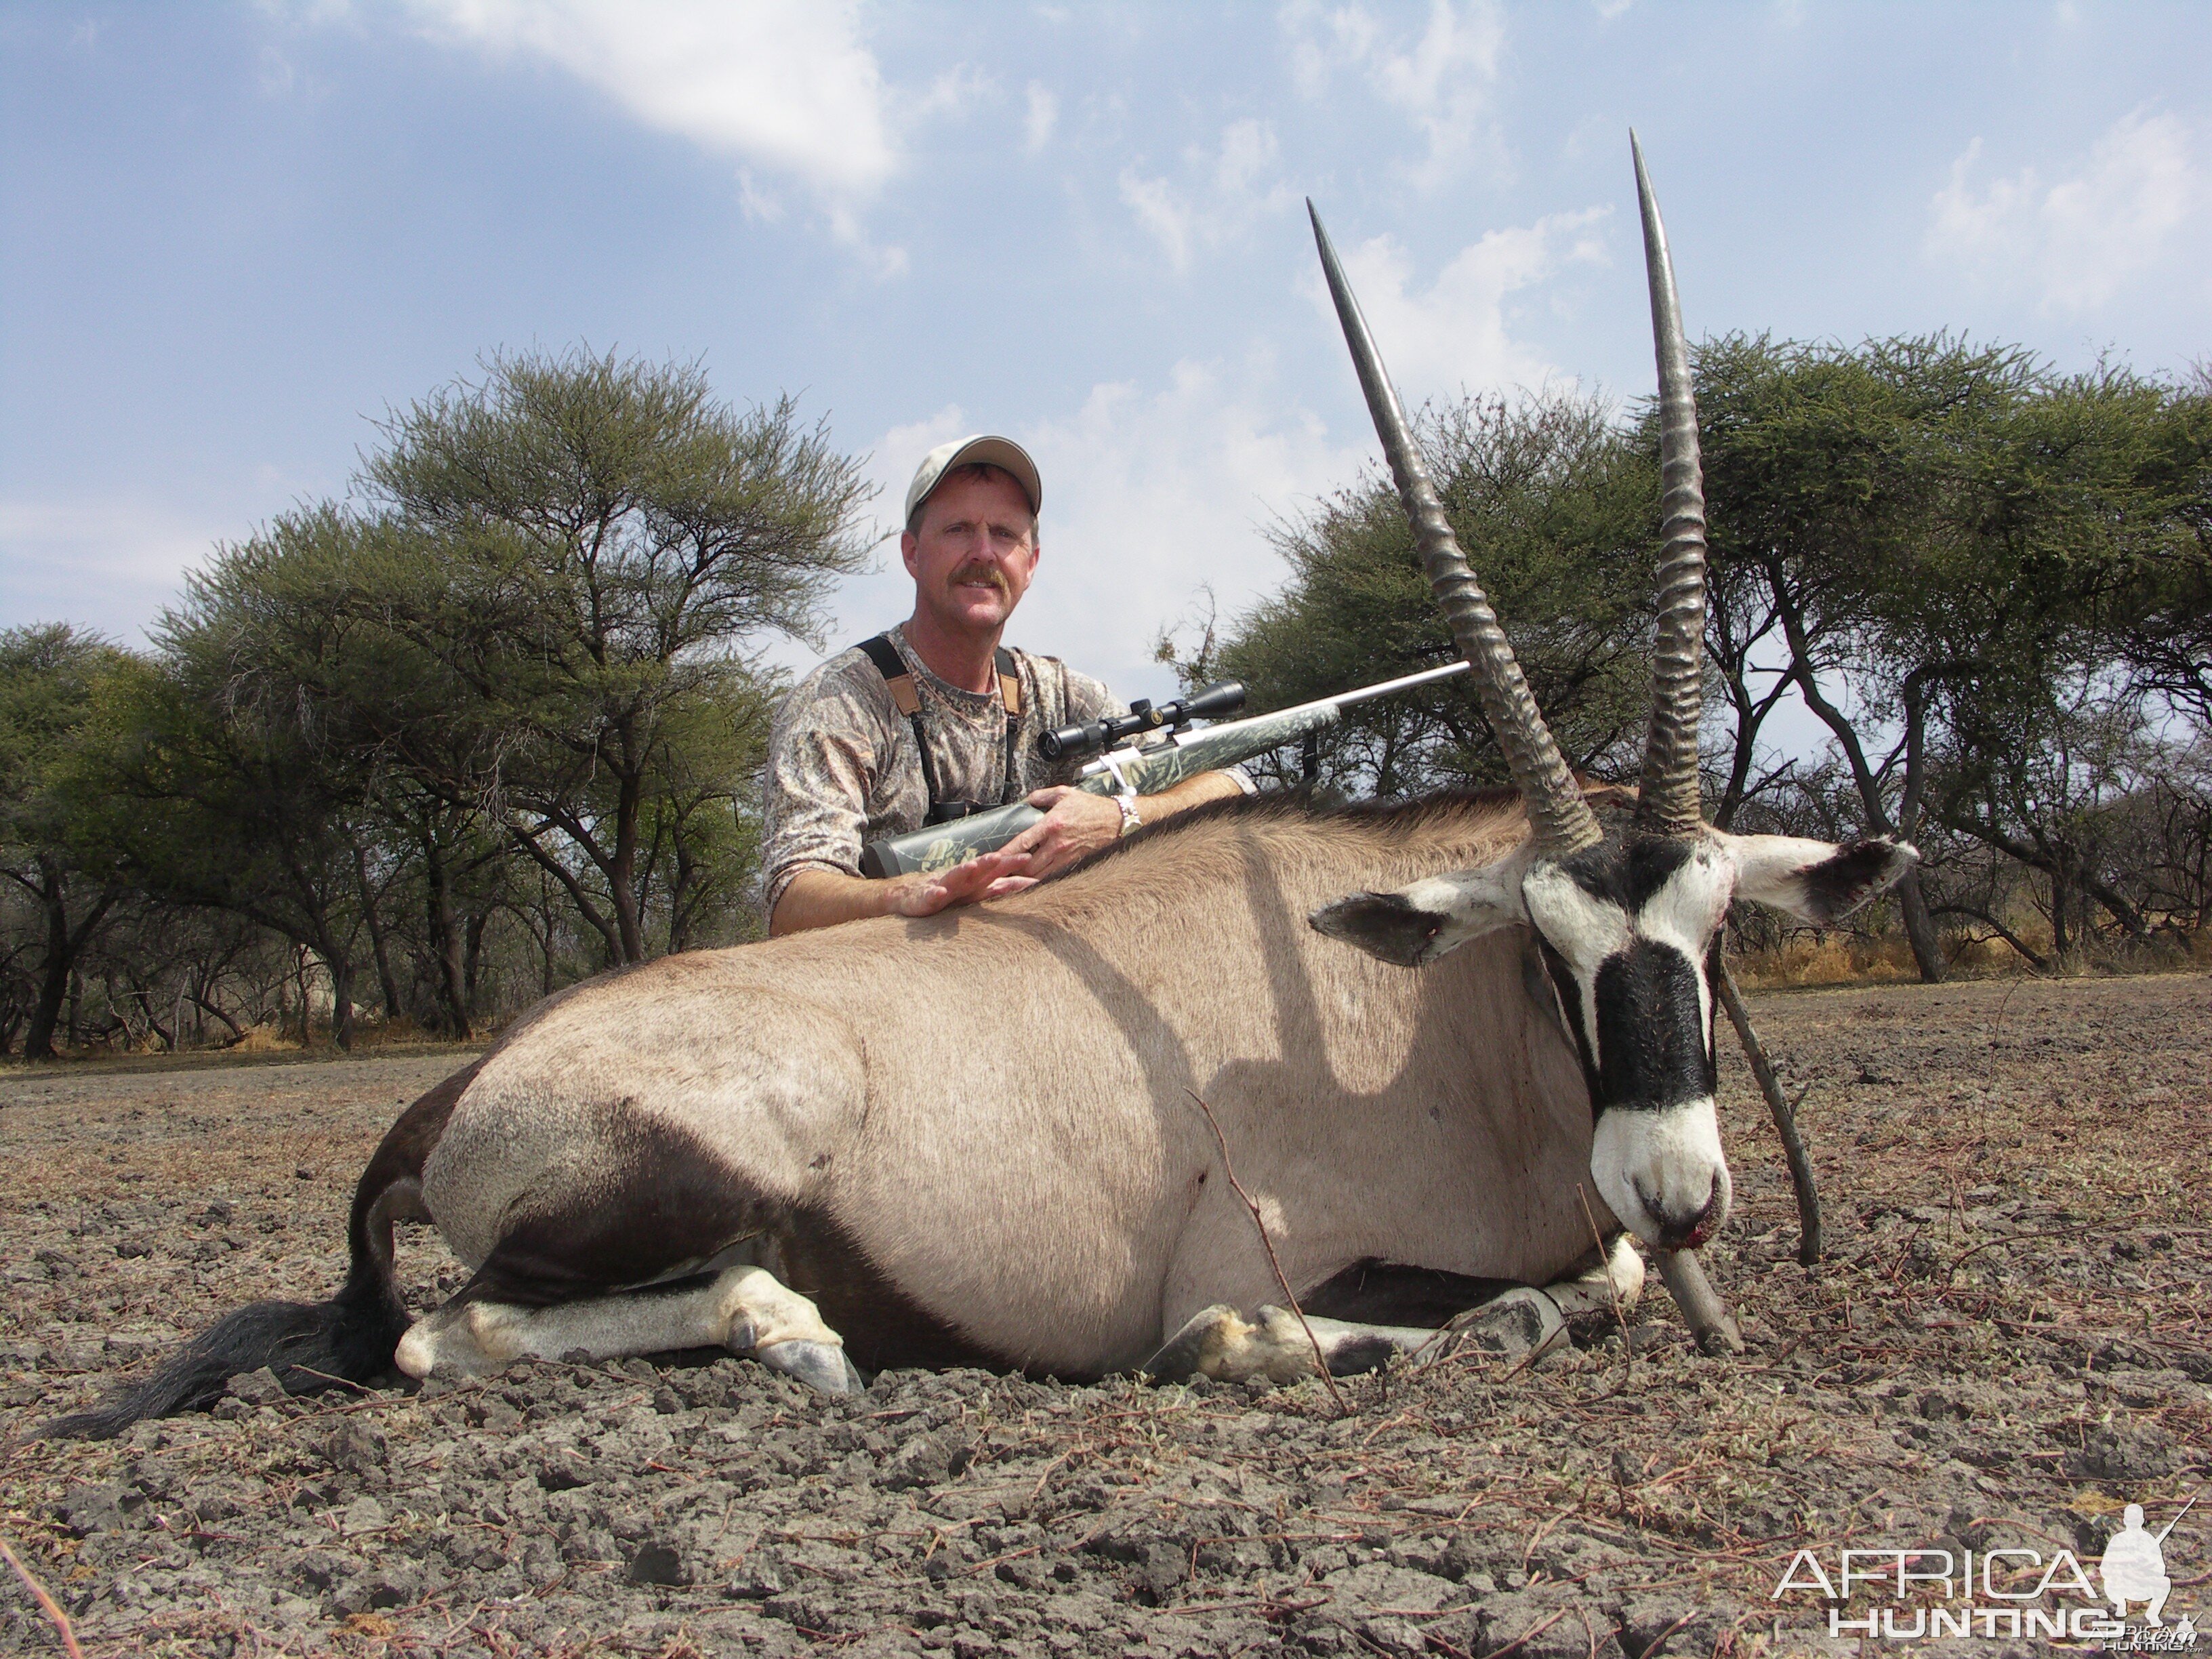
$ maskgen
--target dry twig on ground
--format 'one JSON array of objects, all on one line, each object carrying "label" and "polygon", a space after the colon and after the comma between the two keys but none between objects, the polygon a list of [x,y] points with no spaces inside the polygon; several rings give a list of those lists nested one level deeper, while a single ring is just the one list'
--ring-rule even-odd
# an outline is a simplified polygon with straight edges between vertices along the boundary
[{"label": "dry twig on ground", "polygon": [[0,1553],[52,1624],[65,1650],[72,1659],[82,1659],[82,1654],[69,1618],[43,1583],[34,1577],[4,1540],[0,1540]]},{"label": "dry twig on ground", "polygon": [[1796,1195],[1802,1229],[1797,1261],[1808,1267],[1820,1261],[1823,1247],[1820,1204],[1811,1162],[1797,1122],[1796,1108],[1787,1099],[1764,1049],[1727,963],[1723,958],[1720,963],[1719,994],[1781,1138]]},{"label": "dry twig on ground", "polygon": [[1334,1376],[1329,1372],[1322,1350],[1285,1276],[1258,1206],[1236,1176],[1224,1135],[1209,1104],[1194,1091],[1185,1090],[1203,1114],[1216,1139],[1229,1184],[1249,1212],[1288,1308],[1305,1334],[1313,1352],[1316,1369],[1329,1394],[1339,1417],[1349,1415],[1350,1410]]}]

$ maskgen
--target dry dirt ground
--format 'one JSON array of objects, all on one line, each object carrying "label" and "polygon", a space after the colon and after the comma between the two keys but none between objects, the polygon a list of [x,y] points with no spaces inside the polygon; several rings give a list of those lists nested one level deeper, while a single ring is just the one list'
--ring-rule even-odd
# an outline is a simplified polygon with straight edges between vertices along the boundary
[{"label": "dry dirt ground", "polygon": [[[704,1356],[521,1368],[483,1384],[283,1399],[246,1377],[214,1413],[148,1425],[107,1445],[37,1441],[28,1432],[234,1304],[269,1294],[317,1298],[335,1285],[349,1183],[395,1109],[457,1063],[453,1053],[319,1064],[0,1073],[0,1534],[61,1601],[87,1654],[1519,1654],[1529,1658],[1858,1650],[1814,1588],[1772,1592],[1802,1548],[1833,1579],[1843,1548],[2074,1550],[2091,1575],[2127,1501],[2161,1528],[2212,1470],[2205,1314],[2211,979],[2195,976],[1765,994],[1753,1008],[1803,1107],[1829,1212],[1829,1259],[1808,1273],[1776,1138],[1732,1053],[1723,1085],[1740,1209],[1707,1257],[1750,1342],[1737,1361],[1696,1354],[1658,1286],[1630,1322],[1518,1370],[1479,1359],[1346,1382],[1340,1410],[1322,1389],[1074,1387],[979,1374],[887,1374],[851,1403],[828,1403],[748,1362]],[[2174,1614],[2212,1601],[2212,1502],[2165,1540]],[[54,1625],[0,1574],[0,1651],[59,1652]],[[459,1275],[428,1234],[413,1229],[403,1267],[422,1305]],[[2030,1652],[1998,1632],[1917,1644],[1920,1654]],[[2035,1579],[2025,1556],[1980,1557],[1996,1591]],[[1862,1583],[1841,1616],[1911,1610]]]}]

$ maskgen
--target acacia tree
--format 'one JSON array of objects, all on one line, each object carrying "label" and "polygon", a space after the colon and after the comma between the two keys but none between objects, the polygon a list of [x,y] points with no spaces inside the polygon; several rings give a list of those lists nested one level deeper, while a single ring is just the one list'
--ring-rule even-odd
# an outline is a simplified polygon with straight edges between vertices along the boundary
[{"label": "acacia tree", "polygon": [[[1572,766],[1599,767],[1635,752],[1649,705],[1648,653],[1658,493],[1656,459],[1622,442],[1602,402],[1551,391],[1516,400],[1470,398],[1422,414],[1416,426],[1447,514],[1507,628],[1547,722]],[[1177,663],[1186,681],[1231,674],[1248,683],[1255,708],[1286,706],[1449,661],[1455,651],[1423,575],[1410,527],[1388,477],[1372,473],[1273,533],[1291,574],[1279,592],[1232,623],[1224,640]],[[1466,680],[1448,681],[1350,709],[1322,744],[1323,776],[1335,787],[1390,795],[1449,785],[1503,781],[1509,775]]]},{"label": "acacia tree", "polygon": [[266,681],[238,671],[238,611],[252,601],[251,587],[234,584],[242,558],[235,549],[219,555],[210,573],[189,579],[186,602],[164,617],[157,656],[109,676],[97,713],[100,743],[82,778],[75,812],[85,835],[109,850],[142,889],[169,902],[231,911],[281,935],[320,961],[331,983],[332,1038],[343,1048],[352,1044],[356,946],[362,927],[355,851],[366,830],[362,777],[352,757],[319,741],[312,712]]},{"label": "acacia tree", "polygon": [[[2102,906],[2124,932],[2138,940],[2148,936],[2148,924],[2141,908],[2124,890],[2129,880],[2115,862],[2123,801],[2148,783],[2140,763],[2148,750],[2139,703],[2104,694],[2085,675],[2075,684],[2080,699],[2070,708],[2035,686],[2008,703],[1984,696],[1960,700],[1962,720],[1946,737],[1955,748],[1942,757],[1936,812],[1948,826],[2042,876],[2054,951],[2063,958],[2077,941],[2087,906]],[[1960,905],[1960,911],[1990,923],[1996,919]],[[1985,725],[1978,717],[1986,708],[1992,716]]]},{"label": "acacia tree", "polygon": [[[1698,392],[1714,523],[1716,662],[1738,711],[1735,762],[1717,817],[1724,823],[1741,802],[1755,721],[1785,687],[1826,726],[1869,827],[1925,842],[1928,820],[2036,870],[2054,884],[2060,937],[2069,893],[2090,891],[2130,933],[2142,921],[2090,852],[2085,830],[2120,778],[2118,732],[2135,729],[2142,696],[2121,684],[2125,633],[2158,605],[2186,612],[2187,585],[2174,579],[2202,542],[2209,431],[2196,399],[2112,366],[2062,378],[2015,349],[1977,347],[1946,336],[1871,342],[1850,349],[1736,337],[1707,343],[1699,355]],[[1899,907],[1923,978],[1940,979],[1945,966],[1934,917],[1945,911],[1988,916],[1958,897],[1931,902],[1941,856],[1899,885]]]},{"label": "acacia tree", "polygon": [[68,784],[100,683],[122,659],[115,648],[94,635],[77,633],[65,624],[48,624],[0,631],[0,874],[15,887],[37,916],[37,944],[8,951],[24,959],[29,993],[23,1001],[24,1054],[32,1060],[53,1057],[53,1037],[75,967],[125,890],[112,864],[72,828]]},{"label": "acacia tree", "polygon": [[781,680],[773,676],[725,677],[673,714],[647,787],[638,888],[652,907],[647,927],[656,943],[671,954],[691,948],[706,938],[752,930],[746,892],[758,863],[760,818],[757,786]]},{"label": "acacia tree", "polygon": [[[1714,821],[1728,825],[1755,792],[1758,744],[1765,720],[1790,692],[1829,730],[1869,831],[1916,839],[1924,802],[1930,694],[1948,678],[1972,671],[1972,657],[1911,626],[1931,572],[1950,568],[1944,556],[1972,538],[1968,485],[1979,476],[1990,428],[2039,390],[2034,362],[2017,349],[1979,347],[1945,336],[1873,341],[1854,349],[1737,335],[1705,343],[1697,353],[1697,389],[1711,523],[1711,657],[1735,716],[1728,774],[1719,790]],[[1924,980],[1942,979],[1946,965],[1921,870],[1895,889],[1907,936]]]},{"label": "acacia tree", "polygon": [[2160,746],[2141,686],[2127,673],[2126,637],[2140,627],[2143,600],[2197,544],[2197,520],[2212,501],[2212,422],[2167,386],[2107,365],[2078,377],[2043,376],[2033,392],[1990,422],[1952,495],[1946,531],[1891,576],[1880,619],[1880,646],[1909,675],[1933,664],[1959,666],[1930,678],[1930,694],[1943,705],[1927,765],[1929,811],[1948,829],[2015,860],[2045,880],[2055,943],[2063,952],[2076,896],[2101,908],[2127,935],[2145,938],[2148,924],[2113,862],[2111,806],[2148,785],[2146,759]]},{"label": "acacia tree", "polygon": [[866,552],[854,519],[867,494],[854,461],[834,451],[823,428],[802,428],[790,398],[741,413],[714,402],[700,370],[575,353],[492,357],[481,382],[452,386],[391,419],[365,482],[391,517],[385,552],[365,581],[362,602],[385,628],[431,656],[469,699],[478,729],[501,734],[495,761],[468,781],[514,844],[559,884],[616,963],[642,960],[648,948],[640,878],[655,777],[670,773],[669,745],[692,711],[714,706],[753,679],[744,647],[766,629],[816,641],[820,604],[833,577],[858,568]]},{"label": "acacia tree", "polygon": [[[1725,828],[1748,810],[1777,826],[1891,834],[1921,842],[1928,861],[1898,890],[1906,933],[1925,978],[1945,972],[1936,917],[1972,908],[1970,894],[1943,890],[1951,860],[1966,887],[1984,888],[1989,852],[2100,906],[2131,933],[2144,924],[2109,850],[2142,839],[2106,833],[2112,807],[2150,781],[2141,712],[2148,694],[2191,716],[2212,713],[2202,663],[2212,533],[2206,386],[2179,388],[2109,368],[2061,378],[2021,351],[1938,336],[1815,346],[1739,335],[1704,343],[1696,363],[1711,541],[1707,644],[1714,744],[1707,787],[1711,818]],[[1593,402],[1554,397],[1462,405],[1423,423],[1446,503],[1572,763],[1603,772],[1632,753],[1644,703],[1657,437],[1648,410],[1624,427]],[[1445,659],[1449,648],[1419,575],[1403,517],[1386,481],[1374,476],[1277,532],[1291,574],[1282,591],[1178,665],[1187,681],[1237,672],[1269,705],[1304,699]],[[1499,775],[1468,697],[1448,686],[1354,710],[1325,756],[1334,781],[1387,793]],[[1773,754],[1765,734],[1775,710],[1795,697],[1828,729],[1833,766]],[[2059,755],[2075,757],[2069,789],[2051,772]]]},{"label": "acacia tree", "polygon": [[271,706],[295,709],[298,739],[346,778],[355,805],[351,854],[354,888],[388,1018],[410,1006],[399,981],[399,954],[411,946],[422,960],[432,1011],[425,1022],[458,1036],[471,1030],[463,894],[508,852],[504,837],[487,834],[475,781],[495,772],[509,738],[438,655],[387,622],[389,602],[428,568],[403,530],[379,518],[327,503],[279,516],[242,547],[225,553],[196,590],[204,616],[221,612],[233,686]]},{"label": "acacia tree", "polygon": [[2159,491],[2166,533],[2145,550],[2119,612],[2119,652],[2133,692],[2155,701],[2189,724],[2197,742],[2212,742],[2212,361],[2197,364],[2191,378],[2167,398],[2159,433],[2148,434],[2146,477]]}]

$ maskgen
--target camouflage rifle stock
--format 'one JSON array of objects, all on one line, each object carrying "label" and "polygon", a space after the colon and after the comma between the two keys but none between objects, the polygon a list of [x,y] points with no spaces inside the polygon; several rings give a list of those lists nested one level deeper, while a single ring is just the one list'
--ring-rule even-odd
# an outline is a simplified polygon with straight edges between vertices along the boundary
[{"label": "camouflage rifle stock", "polygon": [[[1199,773],[1224,768],[1293,742],[1337,720],[1349,706],[1466,672],[1469,664],[1463,660],[1266,714],[1181,731],[1148,747],[1127,746],[1109,751],[1086,764],[1076,787],[1103,797],[1121,793],[1157,794]],[[876,878],[943,870],[1004,846],[1043,815],[1025,803],[1016,803],[867,844],[862,854],[861,873]]]}]

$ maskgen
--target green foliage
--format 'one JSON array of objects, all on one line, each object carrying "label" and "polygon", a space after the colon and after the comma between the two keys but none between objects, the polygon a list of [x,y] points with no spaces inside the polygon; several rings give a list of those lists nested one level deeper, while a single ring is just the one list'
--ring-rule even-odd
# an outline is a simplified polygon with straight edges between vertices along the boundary
[{"label": "green foliage", "polygon": [[88,756],[79,819],[146,890],[177,904],[229,910],[279,934],[319,957],[332,981],[334,1035],[343,1046],[350,1040],[355,947],[362,925],[353,872],[366,811],[359,758],[322,740],[313,704],[256,667],[240,613],[219,565],[162,623],[161,653],[112,675],[96,714],[100,743]]},{"label": "green foliage", "polygon": [[1697,379],[1710,501],[1716,604],[1735,624],[1737,643],[1766,628],[1786,636],[1792,668],[1847,682],[1860,701],[1899,708],[1910,675],[1933,671],[1948,698],[2013,702],[2077,664],[2114,661],[2119,635],[2203,557],[2209,432],[2201,399],[2108,365],[2079,377],[2057,377],[2018,349],[1980,347],[1943,336],[1869,343],[1855,349],[1732,336],[1700,349]]},{"label": "green foliage", "polygon": [[[542,654],[557,679],[592,679],[618,696],[623,669],[651,680],[702,647],[719,650],[766,629],[810,638],[832,577],[859,568],[866,552],[850,522],[868,494],[854,463],[834,450],[823,427],[802,430],[791,398],[743,414],[714,403],[700,370],[577,354],[497,356],[488,362],[485,380],[440,391],[385,423],[387,448],[369,460],[364,482],[419,528],[440,532],[439,552],[461,560],[442,596],[472,614],[448,619],[444,633],[491,656]],[[535,639],[534,652],[515,652],[517,629]]]},{"label": "green foliage", "polygon": [[82,635],[65,624],[46,624],[0,631],[0,857],[11,872],[42,854],[68,859],[71,854],[66,779],[99,684],[121,661],[121,653],[95,635]]},{"label": "green foliage", "polygon": [[2212,496],[2212,430],[2201,400],[2108,366],[2087,375],[2050,380],[1996,424],[1960,496],[1960,528],[1905,574],[1923,602],[1885,615],[1882,645],[1898,660],[1955,664],[1936,686],[1943,706],[1931,740],[1930,811],[1948,828],[2043,873],[2056,948],[2068,949],[2070,906],[2093,902],[2128,933],[2142,939],[2150,925],[2119,858],[2128,799],[2154,787],[2166,758],[2139,654],[2147,635],[2166,645],[2205,633],[2203,523]]},{"label": "green foliage", "polygon": [[2189,385],[2169,401],[2155,445],[2158,453],[2149,473],[2166,499],[2172,533],[2140,570],[2122,608],[2122,658],[2135,689],[2188,720],[2199,742],[2212,743],[2212,363],[2199,364]]},{"label": "green foliage", "polygon": [[[1694,362],[1711,526],[1709,656],[1734,715],[1731,745],[1713,815],[1727,825],[1756,790],[1754,769],[1764,719],[1792,687],[1816,705],[1844,685],[1894,706],[1896,683],[1862,687],[1881,619],[1918,615],[1928,599],[1906,573],[1953,540],[1960,484],[1976,467],[1990,426],[2034,390],[2034,365],[2023,353],[1938,337],[1873,342],[1856,349],[1735,335],[1702,344]],[[1869,769],[1852,762],[1869,822],[1888,824]]]}]

